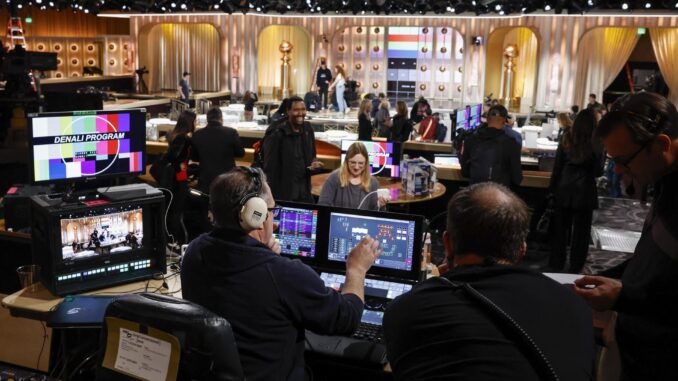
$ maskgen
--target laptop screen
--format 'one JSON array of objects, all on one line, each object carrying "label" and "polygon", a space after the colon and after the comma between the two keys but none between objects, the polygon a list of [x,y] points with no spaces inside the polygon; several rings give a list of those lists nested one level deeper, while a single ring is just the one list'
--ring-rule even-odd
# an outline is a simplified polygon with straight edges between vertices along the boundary
[{"label": "laptop screen", "polygon": [[409,271],[412,269],[415,246],[415,220],[408,220],[392,219],[381,217],[331,212],[328,245],[328,260],[333,261],[345,262],[350,250],[358,244],[362,238],[368,235],[377,240],[383,251],[372,267]]},{"label": "laptop screen", "polygon": [[318,210],[309,205],[308,208],[302,207],[283,206],[278,217],[274,222],[278,227],[274,234],[279,241],[281,248],[281,254],[298,257],[303,257],[314,258],[316,255],[316,247],[318,216]]},{"label": "laptop screen", "polygon": [[363,323],[371,324],[380,326],[382,325],[384,312],[382,311],[377,311],[364,309],[361,321]]}]

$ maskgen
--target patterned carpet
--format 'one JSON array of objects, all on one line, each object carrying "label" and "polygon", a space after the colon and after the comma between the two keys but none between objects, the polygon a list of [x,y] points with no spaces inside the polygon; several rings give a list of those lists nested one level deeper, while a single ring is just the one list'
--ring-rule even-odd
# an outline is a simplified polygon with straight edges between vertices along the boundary
[{"label": "patterned carpet", "polygon": [[[641,232],[645,217],[649,210],[651,204],[645,204],[633,199],[600,197],[599,202],[600,208],[594,212],[592,231],[599,229],[614,229],[614,232],[623,235],[627,238],[638,235],[632,232]],[[592,239],[587,260],[583,270],[583,274],[594,274],[618,265],[630,257],[632,253],[606,250],[601,248],[600,243]],[[538,271],[546,271],[551,242],[528,242],[528,251],[523,264]],[[632,245],[628,251],[632,252],[634,245]]]}]

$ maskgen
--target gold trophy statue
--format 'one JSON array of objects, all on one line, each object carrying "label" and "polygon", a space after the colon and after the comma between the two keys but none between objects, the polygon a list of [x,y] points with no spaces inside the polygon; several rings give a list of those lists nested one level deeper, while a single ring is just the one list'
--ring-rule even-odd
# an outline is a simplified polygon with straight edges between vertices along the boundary
[{"label": "gold trophy statue", "polygon": [[503,102],[506,108],[509,109],[515,99],[513,92],[513,84],[515,72],[515,67],[514,58],[519,57],[519,50],[516,44],[508,44],[504,49],[504,56],[506,59],[504,75],[504,80],[503,93],[504,97]]},{"label": "gold trophy statue", "polygon": [[291,59],[289,55],[293,48],[293,46],[289,41],[284,41],[279,45],[279,50],[283,55],[282,59],[281,72],[281,99],[288,98],[291,92],[289,75],[290,73],[290,63]]}]

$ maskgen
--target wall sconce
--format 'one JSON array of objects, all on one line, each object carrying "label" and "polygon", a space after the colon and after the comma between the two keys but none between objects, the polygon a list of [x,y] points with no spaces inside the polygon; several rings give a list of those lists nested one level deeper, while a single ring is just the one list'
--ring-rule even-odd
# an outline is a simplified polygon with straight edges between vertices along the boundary
[{"label": "wall sconce", "polygon": [[446,67],[442,66],[440,66],[439,69],[440,72],[444,72],[446,71]]},{"label": "wall sconce", "polygon": [[443,91],[445,90],[445,86],[443,85],[439,85],[438,88],[438,90],[442,92]]},{"label": "wall sconce", "polygon": [[379,46],[375,46],[374,45],[373,50],[375,53],[380,51],[380,47]]},{"label": "wall sconce", "polygon": [[74,44],[71,44],[70,46],[70,50],[73,52],[77,52],[79,49],[78,45]]},{"label": "wall sconce", "polygon": [[357,70],[361,70],[362,68],[362,67],[361,63],[356,63],[355,65],[355,69]]},{"label": "wall sconce", "polygon": [[360,45],[356,46],[356,50],[357,52],[361,52],[362,51],[362,47],[363,46]]},{"label": "wall sconce", "polygon": [[375,34],[379,34],[380,32],[380,28],[376,27],[375,29],[374,27],[374,32]]},{"label": "wall sconce", "polygon": [[447,52],[447,48],[444,46],[440,48],[440,52],[444,54]]},{"label": "wall sconce", "polygon": [[373,82],[372,85],[373,88],[376,89],[379,87],[379,83],[377,82]]},{"label": "wall sconce", "polygon": [[109,43],[108,48],[111,51],[115,51],[117,49],[117,45],[114,43]]},{"label": "wall sconce", "polygon": [[93,44],[88,44],[86,49],[87,49],[88,52],[93,52],[95,48]]},{"label": "wall sconce", "polygon": [[372,69],[375,71],[379,70],[380,66],[379,64],[373,64]]},{"label": "wall sconce", "polygon": [[421,91],[425,91],[427,87],[426,84],[420,84],[419,88],[420,88]]},{"label": "wall sconce", "polygon": [[55,44],[53,48],[53,50],[58,52],[62,50],[62,48],[61,44]]},{"label": "wall sconce", "polygon": [[115,66],[117,62],[116,61],[115,59],[110,59],[108,63],[109,63],[110,66]]},{"label": "wall sconce", "polygon": [[362,27],[357,27],[356,32],[356,33],[361,34],[363,31]]},{"label": "wall sconce", "polygon": [[421,49],[422,54],[423,53],[427,53],[428,52],[428,48],[427,46],[423,46]]},{"label": "wall sconce", "polygon": [[423,35],[424,34],[427,34],[429,32],[429,28],[428,27],[424,27],[422,30]]},{"label": "wall sconce", "polygon": [[448,29],[444,27],[441,29],[441,33],[443,34],[447,34],[448,30]]},{"label": "wall sconce", "polygon": [[71,65],[75,66],[79,65],[79,60],[77,58],[73,58],[71,61]]},{"label": "wall sconce", "polygon": [[427,67],[426,65],[422,65],[420,69],[422,72],[426,72],[427,71]]},{"label": "wall sconce", "polygon": [[343,45],[339,45],[338,47],[338,51],[340,52],[344,52],[345,50],[345,46]]}]

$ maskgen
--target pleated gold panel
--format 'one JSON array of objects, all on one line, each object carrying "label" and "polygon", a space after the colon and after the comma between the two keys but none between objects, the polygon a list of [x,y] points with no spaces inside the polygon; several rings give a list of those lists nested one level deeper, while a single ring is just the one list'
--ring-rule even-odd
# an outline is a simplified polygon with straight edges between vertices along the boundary
[{"label": "pleated gold panel", "polygon": [[146,47],[139,52],[139,59],[140,67],[146,66],[149,71],[148,84],[150,91],[171,90],[176,90],[183,71],[191,72],[190,85],[194,91],[218,91],[220,87],[220,64],[221,60],[220,47],[220,35],[214,26],[210,24],[180,24],[161,24],[153,26],[147,33],[141,33],[139,45]]}]

